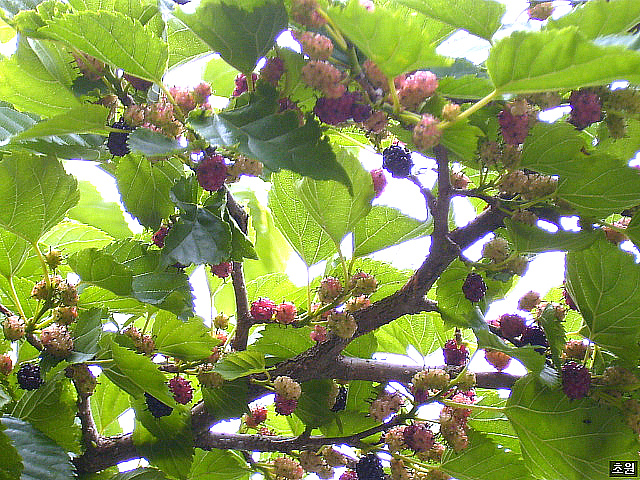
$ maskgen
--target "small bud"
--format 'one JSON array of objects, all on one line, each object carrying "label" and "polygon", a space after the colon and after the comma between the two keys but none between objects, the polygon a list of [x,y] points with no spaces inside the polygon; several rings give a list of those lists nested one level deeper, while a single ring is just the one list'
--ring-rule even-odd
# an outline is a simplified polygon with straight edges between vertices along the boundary
[{"label": "small bud", "polygon": [[63,257],[62,253],[58,250],[53,249],[46,253],[44,257],[47,264],[50,268],[55,269],[62,263]]},{"label": "small bud", "polygon": [[213,323],[215,328],[219,329],[224,330],[228,327],[229,323],[229,317],[223,313],[220,313],[214,317]]}]

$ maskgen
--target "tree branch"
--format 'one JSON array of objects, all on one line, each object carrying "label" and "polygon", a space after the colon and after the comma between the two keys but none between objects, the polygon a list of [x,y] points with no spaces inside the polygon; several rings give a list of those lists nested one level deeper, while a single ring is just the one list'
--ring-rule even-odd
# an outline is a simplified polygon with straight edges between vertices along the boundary
[{"label": "tree branch", "polygon": [[[232,347],[236,350],[245,350],[247,346],[249,331],[253,323],[253,319],[250,314],[249,305],[244,276],[243,271],[243,263],[234,261],[232,264],[232,270],[231,275],[236,304],[236,326],[235,335],[232,342]],[[235,200],[229,191],[227,191],[227,207],[230,214],[236,222],[243,233],[247,234],[248,222],[248,214]]]}]

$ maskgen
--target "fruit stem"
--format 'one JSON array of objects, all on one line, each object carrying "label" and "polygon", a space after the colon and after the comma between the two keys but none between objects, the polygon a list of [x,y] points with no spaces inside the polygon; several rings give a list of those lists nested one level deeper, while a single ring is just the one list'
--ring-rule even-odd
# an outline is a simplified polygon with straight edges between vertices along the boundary
[{"label": "fruit stem", "polygon": [[324,10],[320,8],[316,8],[316,12],[325,19],[327,23],[325,27],[327,31],[334,40],[338,44],[341,49],[345,50],[349,49],[346,41],[333,21],[329,16]]},{"label": "fruit stem", "polygon": [[31,244],[34,249],[39,260],[44,274],[45,283],[49,292],[51,291],[51,280],[49,274],[48,266],[46,260],[39,249],[37,242],[34,242]]},{"label": "fruit stem", "polygon": [[308,265],[306,269],[307,273],[307,312],[311,311],[312,300],[311,293],[311,287],[310,270]]},{"label": "fruit stem", "polygon": [[8,282],[10,287],[10,291],[12,299],[21,317],[26,320],[27,318],[25,314],[16,292],[13,280],[13,276],[9,276],[8,278]]},{"label": "fruit stem", "polygon": [[387,78],[388,85],[393,103],[393,113],[397,115],[401,112],[401,107],[398,95],[393,78]]},{"label": "fruit stem", "polygon": [[48,326],[52,323],[54,322],[54,318],[52,317],[44,321],[35,325],[34,328],[34,330],[40,330]]},{"label": "fruit stem", "polygon": [[151,315],[149,311],[146,312],[146,317],[144,325],[141,333],[144,335],[148,326],[150,319]]},{"label": "fruit stem", "polygon": [[391,453],[394,458],[402,460],[412,465],[415,470],[419,470],[423,472],[427,472],[431,469],[435,467],[433,464],[427,464],[420,461],[412,457],[407,456],[397,453]]},{"label": "fruit stem", "polygon": [[437,127],[442,130],[449,127],[458,122],[468,118],[468,117],[485,106],[494,99],[497,95],[497,90],[493,90],[492,92],[474,104],[469,108],[463,112],[461,112],[454,120],[440,122]]}]

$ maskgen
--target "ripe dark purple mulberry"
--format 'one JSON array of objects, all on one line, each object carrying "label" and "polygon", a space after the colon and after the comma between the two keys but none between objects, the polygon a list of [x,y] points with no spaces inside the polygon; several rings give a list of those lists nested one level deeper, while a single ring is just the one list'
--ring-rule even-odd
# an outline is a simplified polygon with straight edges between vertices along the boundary
[{"label": "ripe dark purple mulberry", "polygon": [[370,453],[362,457],[361,457],[356,465],[356,471],[358,480],[384,480],[384,471],[380,459],[374,453]]},{"label": "ripe dark purple mulberry", "polygon": [[524,318],[516,314],[503,314],[500,318],[499,322],[500,328],[500,333],[503,337],[511,339],[520,335],[524,333],[526,327]]},{"label": "ripe dark purple mulberry", "polygon": [[318,99],[314,108],[314,112],[322,122],[332,125],[336,125],[344,122],[352,118],[356,121],[360,122],[365,120],[371,115],[371,110],[369,106],[360,102],[362,97],[359,92],[346,92],[337,98],[321,97]]},{"label": "ripe dark purple mulberry", "polygon": [[413,162],[411,158],[411,152],[405,147],[398,145],[392,145],[383,150],[383,168],[391,173],[394,178],[405,178],[411,174],[411,170],[413,166]]},{"label": "ripe dark purple mulberry", "polygon": [[[130,150],[127,144],[129,133],[121,132],[110,132],[107,141],[107,147],[112,155],[117,156],[124,156],[128,154]],[[117,129],[131,131],[135,129],[129,126],[122,119],[114,123],[110,126]]]},{"label": "ripe dark purple mulberry", "polygon": [[223,262],[216,265],[211,265],[211,270],[212,274],[219,278],[226,278],[232,273],[233,267],[231,262]]},{"label": "ripe dark purple mulberry", "polygon": [[443,348],[443,352],[446,365],[459,366],[463,365],[467,362],[469,355],[468,350],[464,344],[458,344],[454,339],[447,341]]},{"label": "ripe dark purple mulberry", "polygon": [[509,108],[505,108],[499,115],[499,122],[504,141],[506,144],[517,145],[523,143],[529,131],[529,124],[530,120],[528,115],[513,115]]},{"label": "ripe dark purple mulberry", "polygon": [[474,302],[478,302],[486,295],[487,287],[481,275],[474,273],[470,273],[466,278],[462,286],[462,290],[465,296],[469,301]]},{"label": "ripe dark purple mulberry", "polygon": [[574,125],[577,129],[582,130],[593,123],[601,121],[603,117],[602,109],[600,99],[598,95],[588,90],[578,90],[571,93],[569,100],[572,109],[569,122]]},{"label": "ripe dark purple mulberry", "polygon": [[578,308],[573,299],[570,295],[566,288],[566,286],[563,286],[562,292],[564,300],[569,308],[576,311],[578,310]]},{"label": "ripe dark purple mulberry", "polygon": [[169,406],[165,404],[151,395],[145,392],[144,395],[146,404],[150,413],[157,418],[170,415],[173,409]]},{"label": "ripe dark purple mulberry", "polygon": [[546,347],[548,346],[548,344],[544,330],[540,327],[536,325],[527,326],[522,334],[521,340],[524,344],[535,345]]},{"label": "ripe dark purple mulberry", "polygon": [[339,388],[338,394],[335,401],[333,405],[330,409],[333,412],[338,412],[343,410],[346,408],[347,398],[347,388],[342,384]]},{"label": "ripe dark purple mulberry", "polygon": [[286,398],[276,393],[275,402],[275,410],[277,414],[284,415],[290,415],[297,408],[298,400],[294,398]]},{"label": "ripe dark purple mulberry", "polygon": [[586,396],[589,390],[591,382],[591,375],[586,366],[572,361],[568,361],[562,367],[562,388],[564,393],[571,399],[578,399]]},{"label": "ripe dark purple mulberry", "polygon": [[28,363],[21,365],[17,373],[17,380],[20,387],[25,390],[34,390],[39,388],[44,382],[41,376],[40,368],[38,364],[32,363]]}]

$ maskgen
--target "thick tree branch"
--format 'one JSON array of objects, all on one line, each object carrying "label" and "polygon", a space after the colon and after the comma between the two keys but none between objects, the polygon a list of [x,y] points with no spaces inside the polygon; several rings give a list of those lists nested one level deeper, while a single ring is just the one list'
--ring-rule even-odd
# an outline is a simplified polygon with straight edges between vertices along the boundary
[{"label": "thick tree branch", "polygon": [[86,447],[95,446],[99,444],[101,438],[99,434],[91,412],[90,399],[90,395],[87,395],[78,391],[78,397],[77,401],[78,411],[77,417],[80,418],[83,443]]}]

